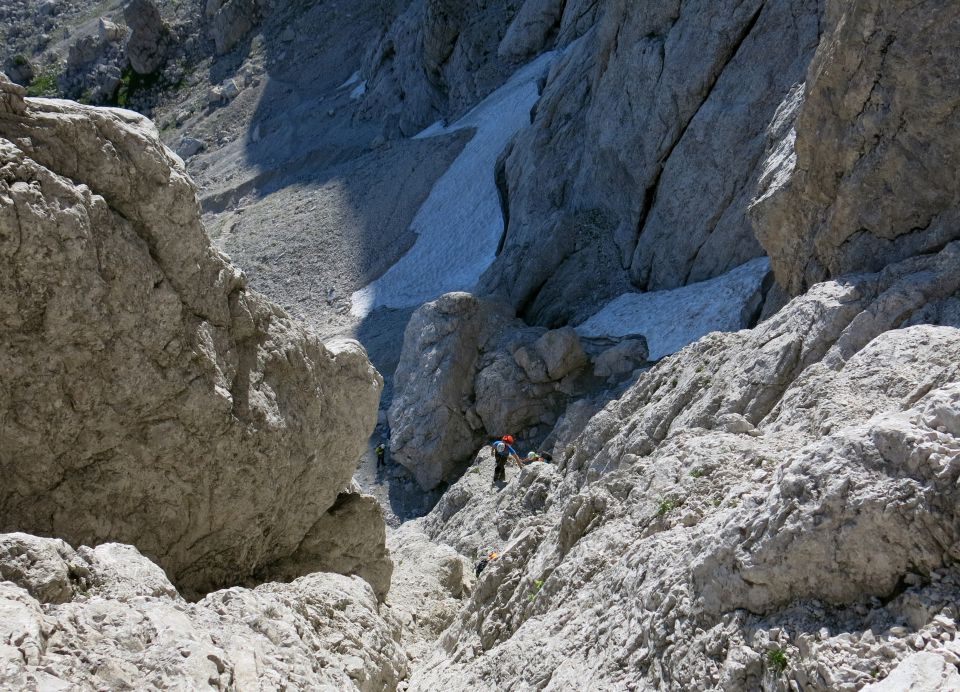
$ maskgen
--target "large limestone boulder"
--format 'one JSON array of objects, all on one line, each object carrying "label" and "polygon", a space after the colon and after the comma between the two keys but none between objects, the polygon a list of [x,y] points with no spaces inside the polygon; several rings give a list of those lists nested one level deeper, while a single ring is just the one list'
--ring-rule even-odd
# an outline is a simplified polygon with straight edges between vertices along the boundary
[{"label": "large limestone boulder", "polygon": [[508,433],[518,437],[548,430],[573,395],[582,390],[584,378],[589,378],[589,361],[574,329],[548,330],[526,326],[508,306],[463,293],[450,293],[416,310],[406,329],[403,348],[394,380],[394,396],[388,415],[391,428],[391,456],[413,472],[420,486],[428,490],[460,473],[482,444]]},{"label": "large limestone boulder", "polygon": [[960,139],[957,135],[955,112],[960,102],[960,80],[954,67],[960,28],[960,7],[953,3],[911,3],[900,0],[858,0],[854,2],[830,2],[825,34],[807,74],[802,103],[784,105],[797,112],[795,128],[788,128],[771,143],[763,185],[753,210],[758,238],[770,256],[779,282],[793,295],[828,277],[855,271],[875,271],[894,261],[935,250],[960,235]]},{"label": "large limestone boulder", "polygon": [[[368,691],[394,689],[407,672],[406,656],[397,643],[399,627],[383,618],[371,587],[360,578],[329,574],[312,574],[289,584],[267,584],[251,590],[237,587],[212,593],[195,604],[181,598],[160,569],[131,546],[112,544],[74,550],[61,541],[18,534],[0,536],[0,571],[7,581],[0,582],[0,687],[11,689],[275,689],[284,687]],[[32,571],[24,574],[5,552],[6,545],[26,546],[39,559]],[[54,600],[37,591],[38,584],[68,573]]]},{"label": "large limestone boulder", "polygon": [[260,3],[256,0],[207,0],[205,12],[210,19],[210,30],[215,46],[216,54],[222,54],[229,52],[243,39],[260,20]]},{"label": "large limestone boulder", "polygon": [[126,53],[132,67],[137,73],[145,75],[154,73],[165,64],[170,47],[171,35],[170,29],[163,20],[157,7],[151,0],[131,0],[124,10],[124,19],[130,30],[130,35],[126,45]]},{"label": "large limestone boulder", "polygon": [[[480,294],[496,297],[523,309],[525,320],[554,327],[579,318],[628,289],[666,290],[716,277],[762,254],[746,213],[764,169],[768,127],[779,118],[781,104],[803,78],[819,39],[820,2],[812,0],[670,2],[565,3],[556,43],[565,47],[547,77],[530,126],[521,132],[505,154],[502,190],[510,216],[503,249],[481,282]],[[570,38],[585,31],[583,40],[570,42]]]},{"label": "large limestone boulder", "polygon": [[291,581],[301,575],[320,571],[359,576],[371,585],[379,600],[384,600],[390,587],[393,564],[386,547],[386,528],[382,510],[376,498],[362,494],[354,483],[348,491],[340,494],[335,502],[307,533],[293,554],[263,568],[257,575],[257,581]]},{"label": "large limestone boulder", "polygon": [[22,89],[0,79],[0,371],[0,477],[0,531],[26,531],[93,545],[112,540],[133,544],[163,567],[175,584],[193,594],[250,578],[259,568],[291,555],[349,484],[365,442],[373,428],[382,381],[355,341],[324,343],[274,305],[246,288],[244,275],[212,248],[201,224],[196,192],[180,160],[161,144],[152,123],[132,112],[84,107],[62,101],[22,99]]}]

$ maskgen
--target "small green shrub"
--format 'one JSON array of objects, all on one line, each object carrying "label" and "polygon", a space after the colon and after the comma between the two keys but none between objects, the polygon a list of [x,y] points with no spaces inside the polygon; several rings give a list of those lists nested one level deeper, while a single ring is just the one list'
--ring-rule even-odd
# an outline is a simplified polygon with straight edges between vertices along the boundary
[{"label": "small green shrub", "polygon": [[663,516],[667,514],[679,506],[679,504],[677,501],[670,498],[665,498],[660,501],[658,508],[657,515],[659,516]]},{"label": "small green shrub", "polygon": [[542,580],[535,580],[533,583],[533,589],[528,595],[528,600],[531,602],[535,600],[539,592],[543,585],[544,581]]},{"label": "small green shrub", "polygon": [[778,647],[769,651],[767,655],[767,662],[771,669],[778,675],[782,674],[788,666],[788,660],[784,651]]},{"label": "small green shrub", "polygon": [[31,97],[51,97],[57,95],[57,87],[58,73],[56,67],[49,67],[37,75],[32,82],[27,88],[27,95]]},{"label": "small green shrub", "polygon": [[707,471],[702,467],[698,467],[691,470],[689,475],[695,479],[703,477],[707,475]]},{"label": "small green shrub", "polygon": [[124,108],[129,108],[133,98],[138,92],[150,89],[157,85],[161,76],[159,71],[146,75],[142,75],[134,71],[132,67],[127,66],[122,73],[120,83],[115,98],[115,105]]}]

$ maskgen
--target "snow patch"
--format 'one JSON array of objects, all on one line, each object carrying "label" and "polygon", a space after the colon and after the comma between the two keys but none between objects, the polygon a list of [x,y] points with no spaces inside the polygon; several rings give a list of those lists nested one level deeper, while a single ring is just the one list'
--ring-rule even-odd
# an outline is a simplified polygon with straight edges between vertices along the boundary
[{"label": "snow patch", "polygon": [[765,257],[752,260],[716,278],[675,289],[643,293],[625,293],[616,298],[575,329],[582,337],[622,337],[633,334],[643,334],[647,339],[651,361],[674,353],[712,331],[735,331],[744,327],[744,310],[761,287],[763,281],[770,270],[770,260]]},{"label": "snow patch", "polygon": [[529,123],[529,112],[539,98],[537,79],[556,56],[551,52],[543,55],[520,69],[504,84],[451,126],[436,123],[415,136],[420,139],[448,134],[462,129],[475,128],[475,133],[448,170],[439,178],[410,225],[418,237],[410,250],[380,278],[352,295],[352,315],[362,318],[378,307],[402,307],[417,306],[448,292],[471,289],[494,260],[503,228],[503,219],[494,177],[496,159],[514,134]]},{"label": "snow patch", "polygon": [[342,84],[337,89],[343,89],[347,87],[355,84],[360,81],[361,73],[358,69]]},{"label": "snow patch", "polygon": [[356,100],[362,97],[366,93],[367,81],[362,81],[351,91],[350,96],[350,100]]}]

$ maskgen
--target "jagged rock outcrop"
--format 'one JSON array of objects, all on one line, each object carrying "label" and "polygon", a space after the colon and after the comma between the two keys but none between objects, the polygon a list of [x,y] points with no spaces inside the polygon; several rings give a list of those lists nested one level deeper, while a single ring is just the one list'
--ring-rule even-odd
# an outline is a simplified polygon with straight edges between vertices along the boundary
[{"label": "jagged rock outcrop", "polygon": [[258,0],[207,0],[205,7],[205,14],[210,20],[210,32],[215,45],[217,55],[226,53],[233,49],[260,21],[261,6]]},{"label": "jagged rock outcrop", "polygon": [[[818,41],[820,3],[815,0],[731,2],[601,3],[592,8],[592,21],[584,39],[566,47],[546,81],[531,127],[520,133],[505,156],[504,190],[510,215],[504,247],[481,283],[481,293],[501,297],[519,308],[528,321],[553,326],[582,315],[583,306],[596,306],[624,291],[624,283],[646,290],[666,289],[713,278],[763,253],[751,230],[746,211],[763,168],[768,125],[777,117],[778,106],[803,78]],[[557,45],[565,45],[563,28],[582,18],[585,3],[566,3]]]},{"label": "jagged rock outcrop", "polygon": [[780,285],[795,295],[822,279],[856,271],[876,271],[894,261],[941,248],[945,243],[960,236],[960,140],[957,136],[955,112],[960,103],[955,46],[960,35],[960,6],[934,2],[909,3],[896,0],[860,0],[848,3],[832,2],[829,8],[827,30],[808,72],[802,100],[784,104],[784,111],[795,111],[796,124],[772,140],[762,189],[753,211],[758,238],[770,256]]},{"label": "jagged rock outcrop", "polygon": [[74,550],[61,541],[20,534],[0,534],[0,615],[0,686],[9,689],[210,689],[254,689],[292,687],[299,689],[376,690],[394,689],[407,672],[407,660],[397,641],[400,626],[383,618],[373,591],[364,580],[333,574],[311,574],[288,584],[267,584],[251,590],[237,587],[212,593],[195,604],[181,598],[160,569],[131,546],[112,544]]},{"label": "jagged rock outcrop", "polygon": [[341,493],[334,503],[306,534],[293,554],[260,570],[257,575],[257,581],[291,581],[301,575],[321,571],[360,576],[371,585],[379,600],[384,600],[390,587],[393,563],[386,549],[386,527],[381,508],[375,497],[362,494],[354,484],[348,492]]},{"label": "jagged rock outcrop", "polygon": [[244,275],[212,248],[202,226],[195,190],[179,159],[162,145],[151,122],[133,112],[84,107],[60,101],[23,100],[23,90],[0,78],[0,388],[0,531],[21,530],[93,545],[112,540],[133,544],[161,565],[180,588],[192,594],[243,581],[265,566],[291,555],[350,482],[365,441],[373,429],[382,382],[356,341],[324,343],[277,307],[246,288]]},{"label": "jagged rock outcrop", "polygon": [[394,13],[387,13],[384,34],[366,57],[362,72],[366,80],[366,88],[361,114],[366,118],[374,118],[383,123],[388,135],[412,135],[439,119],[456,117],[502,83],[510,73],[506,64],[497,58],[498,45],[522,0],[498,0],[480,4],[456,0],[412,0],[395,4]]},{"label": "jagged rock outcrop", "polygon": [[[956,483],[960,468],[960,323],[952,319],[960,285],[960,245],[954,243],[936,255],[910,259],[880,272],[817,285],[753,330],[708,336],[645,372],[624,396],[595,415],[581,435],[556,449],[556,467],[539,463],[509,474],[505,489],[491,488],[492,460],[484,455],[420,522],[426,534],[471,556],[494,546],[504,553],[481,576],[464,611],[445,632],[438,651],[412,674],[410,689],[511,687],[522,683],[543,689],[618,688],[639,682],[663,689],[857,689],[887,674],[920,649],[956,666],[960,661],[956,622],[960,583],[954,552],[960,543]],[[934,316],[944,325],[917,324]]]},{"label": "jagged rock outcrop", "polygon": [[590,382],[589,360],[574,329],[547,330],[528,326],[514,317],[511,308],[464,293],[450,293],[416,310],[406,329],[403,349],[394,382],[394,396],[388,415],[391,428],[391,454],[394,459],[412,471],[423,489],[431,489],[455,476],[490,437],[508,434],[536,437],[553,425],[572,395],[585,389]]}]

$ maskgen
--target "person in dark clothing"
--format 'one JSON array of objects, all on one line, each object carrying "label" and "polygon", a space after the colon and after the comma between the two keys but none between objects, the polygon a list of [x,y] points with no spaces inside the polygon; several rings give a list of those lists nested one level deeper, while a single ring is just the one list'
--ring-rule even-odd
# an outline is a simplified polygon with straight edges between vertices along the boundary
[{"label": "person in dark clothing", "polygon": [[514,439],[511,435],[505,435],[499,440],[492,443],[496,462],[493,481],[496,482],[501,482],[505,481],[505,469],[507,461],[512,457],[519,466],[520,464],[519,456],[512,446]]},{"label": "person in dark clothing", "polygon": [[385,446],[382,441],[375,449],[377,457],[377,468],[385,467]]}]

